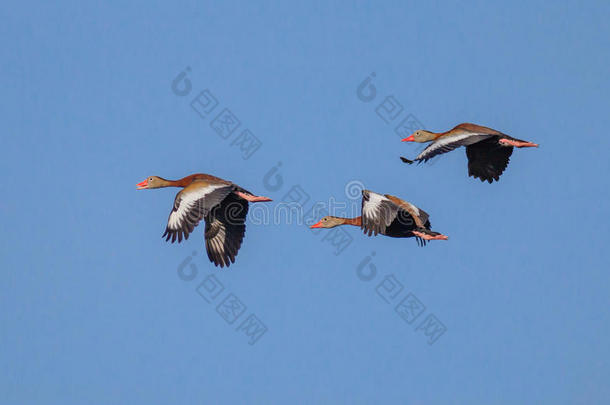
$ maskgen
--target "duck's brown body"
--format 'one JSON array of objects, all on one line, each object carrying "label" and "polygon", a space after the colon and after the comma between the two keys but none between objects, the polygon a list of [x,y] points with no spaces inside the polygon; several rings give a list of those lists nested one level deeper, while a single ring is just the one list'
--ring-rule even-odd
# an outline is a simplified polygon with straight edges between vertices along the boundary
[{"label": "duck's brown body", "polygon": [[508,165],[514,147],[537,147],[538,145],[530,142],[517,139],[491,128],[469,123],[463,123],[446,132],[436,133],[423,130],[419,130],[402,141],[427,142],[432,142],[412,161],[401,156],[404,163],[425,162],[440,154],[446,153],[460,146],[465,146],[468,162],[469,176],[491,183],[495,180],[497,181]]},{"label": "duck's brown body", "polygon": [[234,263],[245,234],[245,221],[248,210],[248,202],[271,201],[269,198],[257,196],[229,181],[207,174],[194,174],[178,180],[166,180],[156,176],[152,176],[137,185],[139,189],[147,189],[169,187],[179,187],[184,188],[176,196],[163,237],[172,242],[185,240],[202,219],[206,220],[205,231],[206,250],[209,258],[216,266],[224,267]]}]

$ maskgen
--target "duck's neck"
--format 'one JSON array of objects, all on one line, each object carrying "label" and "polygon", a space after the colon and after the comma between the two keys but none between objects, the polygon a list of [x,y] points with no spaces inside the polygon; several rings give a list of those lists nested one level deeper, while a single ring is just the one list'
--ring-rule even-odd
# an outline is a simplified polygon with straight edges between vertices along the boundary
[{"label": "duck's neck", "polygon": [[160,179],[162,180],[161,187],[185,187],[191,184],[195,176],[196,175],[191,175],[178,180],[172,180]]},{"label": "duck's neck", "polygon": [[342,225],[350,225],[360,227],[361,225],[361,216],[357,216],[359,217],[351,218],[339,218],[342,222],[341,226]]}]

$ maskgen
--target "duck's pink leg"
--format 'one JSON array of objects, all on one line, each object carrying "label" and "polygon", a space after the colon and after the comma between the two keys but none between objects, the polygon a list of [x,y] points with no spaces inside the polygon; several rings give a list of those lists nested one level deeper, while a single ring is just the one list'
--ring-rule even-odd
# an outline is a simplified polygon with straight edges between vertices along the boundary
[{"label": "duck's pink leg", "polygon": [[537,147],[540,145],[533,143],[529,142],[525,142],[513,140],[503,138],[499,140],[499,142],[504,144],[514,146],[518,148],[527,147]]},{"label": "duck's pink leg", "polygon": [[429,235],[429,234],[417,231],[412,231],[413,234],[423,239],[428,240],[448,240],[448,236],[442,234],[436,235]]},{"label": "duck's pink leg", "polygon": [[244,199],[250,202],[264,202],[273,201],[270,198],[262,196],[256,196],[237,191],[236,190],[235,194]]}]

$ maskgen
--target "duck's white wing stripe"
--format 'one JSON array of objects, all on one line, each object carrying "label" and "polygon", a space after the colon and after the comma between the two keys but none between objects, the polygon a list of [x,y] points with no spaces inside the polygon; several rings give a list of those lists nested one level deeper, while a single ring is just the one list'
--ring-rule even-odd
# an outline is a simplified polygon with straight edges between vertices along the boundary
[{"label": "duck's white wing stripe", "polygon": [[362,209],[362,216],[368,217],[376,219],[379,217],[379,213],[380,203],[385,200],[390,201],[385,197],[373,192],[369,192],[369,198],[364,203]]},{"label": "duck's white wing stripe", "polygon": [[205,187],[201,187],[181,192],[175,201],[174,208],[169,217],[167,227],[171,230],[177,230],[182,228],[182,224],[190,212],[196,217],[201,218],[205,215],[205,212],[191,212],[194,210],[212,209],[217,203],[212,206],[203,207],[197,202],[200,200],[209,196],[217,190],[220,194],[221,189],[225,189],[224,195],[220,200],[225,197],[232,188],[223,184],[218,185],[209,185]]},{"label": "duck's white wing stripe", "polygon": [[[368,193],[369,199],[365,200],[362,209],[362,215],[368,222],[371,221],[377,223],[382,220],[385,221],[383,225],[388,226],[392,223],[396,209],[394,203],[384,196],[373,192]],[[386,211],[394,211],[392,212],[384,212]]]},{"label": "duck's white wing stripe", "polygon": [[423,150],[415,159],[416,160],[428,159],[438,154],[445,153],[470,142],[462,142],[470,138],[474,141],[478,141],[480,138],[490,136],[490,134],[470,133],[465,134],[461,134],[444,137],[432,143]]}]

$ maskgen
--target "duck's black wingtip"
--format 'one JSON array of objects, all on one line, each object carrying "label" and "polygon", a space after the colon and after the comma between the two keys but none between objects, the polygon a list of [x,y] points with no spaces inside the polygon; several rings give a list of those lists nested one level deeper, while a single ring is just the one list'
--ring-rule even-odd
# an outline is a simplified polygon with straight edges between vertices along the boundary
[{"label": "duck's black wingtip", "polygon": [[406,158],[401,156],[400,158],[402,161],[403,162],[409,164],[413,164],[414,162],[414,161],[407,159]]}]

